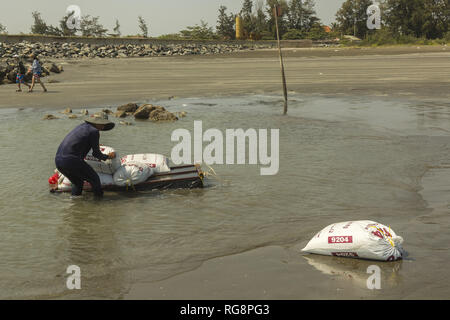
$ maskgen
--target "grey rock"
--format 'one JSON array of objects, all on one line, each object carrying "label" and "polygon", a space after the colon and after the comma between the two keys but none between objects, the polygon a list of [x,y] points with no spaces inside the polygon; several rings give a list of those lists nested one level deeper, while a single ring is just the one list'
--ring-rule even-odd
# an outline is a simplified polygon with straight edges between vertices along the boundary
[{"label": "grey rock", "polygon": [[131,122],[125,121],[121,120],[123,121],[119,121],[119,124],[124,125],[130,126],[133,124]]},{"label": "grey rock", "polygon": [[156,109],[152,111],[149,116],[149,119],[153,121],[177,121],[178,119],[178,117],[174,114],[166,110]]},{"label": "grey rock", "polygon": [[48,120],[59,119],[59,118],[53,115],[49,114],[45,115],[42,119],[43,120]]},{"label": "grey rock", "polygon": [[117,111],[133,112],[133,113],[137,111],[138,107],[139,106],[135,103],[128,103],[128,104],[120,106],[117,109]]},{"label": "grey rock", "polygon": [[118,111],[113,115],[117,118],[124,118],[128,116],[127,112],[119,110],[120,111]]}]

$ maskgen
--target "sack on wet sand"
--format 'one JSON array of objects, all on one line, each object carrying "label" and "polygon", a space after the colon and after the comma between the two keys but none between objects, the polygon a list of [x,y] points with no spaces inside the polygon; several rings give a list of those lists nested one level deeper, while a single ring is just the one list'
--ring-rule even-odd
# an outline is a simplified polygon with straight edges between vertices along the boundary
[{"label": "sack on wet sand", "polygon": [[156,173],[160,173],[169,172],[170,170],[169,164],[169,160],[166,156],[158,154],[136,154],[132,155],[128,155],[121,158],[121,163],[124,164],[131,162],[137,161],[138,162],[146,165],[150,168]]},{"label": "sack on wet sand", "polygon": [[[110,175],[114,174],[121,164],[120,159],[117,155],[114,159],[109,159],[105,161],[102,161],[96,158],[92,154],[92,148],[84,159],[97,173],[110,174]],[[116,151],[112,148],[107,146],[100,146],[100,151],[104,154],[108,154]]]},{"label": "sack on wet sand", "polygon": [[401,245],[403,242],[403,238],[399,236],[389,227],[373,221],[365,220],[363,221],[352,221],[337,223],[328,226],[323,229],[313,237],[302,251],[315,254],[358,258],[385,261],[394,261],[403,258],[404,251]]},{"label": "sack on wet sand", "polygon": [[114,184],[118,186],[132,186],[144,182],[153,174],[153,170],[148,166],[144,164],[137,162],[127,162],[117,169],[113,176]]}]

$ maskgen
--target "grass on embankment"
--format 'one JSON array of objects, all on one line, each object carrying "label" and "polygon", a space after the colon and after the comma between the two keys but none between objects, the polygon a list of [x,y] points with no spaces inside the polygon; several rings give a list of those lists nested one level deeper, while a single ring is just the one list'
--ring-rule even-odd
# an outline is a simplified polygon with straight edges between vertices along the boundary
[{"label": "grass on embankment", "polygon": [[450,32],[447,32],[442,39],[433,39],[419,38],[409,35],[394,35],[387,31],[380,31],[366,36],[366,38],[360,41],[356,42],[347,39],[343,39],[339,42],[345,46],[361,46],[366,47],[389,46],[394,46],[398,45],[402,46],[407,45],[445,45],[450,44]]}]

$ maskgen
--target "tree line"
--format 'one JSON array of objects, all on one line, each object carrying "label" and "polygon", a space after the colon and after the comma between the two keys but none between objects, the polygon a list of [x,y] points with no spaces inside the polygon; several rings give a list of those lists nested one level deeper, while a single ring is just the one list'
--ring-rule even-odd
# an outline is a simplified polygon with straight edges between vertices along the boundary
[{"label": "tree line", "polygon": [[380,9],[381,29],[370,30],[367,26],[368,15],[367,10],[376,1],[370,0],[346,0],[337,12],[335,22],[330,25],[330,30],[322,24],[315,12],[315,0],[255,0],[244,0],[241,11],[236,14],[227,14],[225,5],[220,7],[217,28],[217,33],[223,38],[234,38],[233,28],[234,20],[238,14],[243,19],[244,37],[249,38],[274,39],[275,33],[273,7],[278,4],[282,9],[282,15],[279,19],[280,34],[283,39],[311,39],[315,40],[329,38],[341,37],[345,35],[352,35],[361,39],[379,36],[395,38],[406,37],[433,39],[445,38],[450,41],[449,25],[450,15],[450,0],[377,0]]},{"label": "tree line", "polygon": [[[118,18],[115,21],[115,25],[113,29],[113,33],[108,33],[108,29],[104,27],[99,21],[99,17],[87,15],[82,16],[78,27],[69,28],[67,23],[71,18],[74,12],[72,12],[62,17],[59,21],[59,26],[55,26],[47,24],[42,17],[40,12],[34,11],[32,13],[33,23],[30,30],[31,34],[54,36],[74,36],[79,35],[89,37],[103,37],[110,36],[117,37],[121,36],[120,25]],[[139,35],[143,37],[148,37],[148,25],[141,15],[138,18],[138,26],[141,32]],[[0,34],[7,32],[6,27],[0,23]]]},{"label": "tree line", "polygon": [[[276,36],[275,21],[273,11],[274,5],[281,6],[281,17],[278,18],[280,35],[283,39],[307,39],[318,40],[330,38],[340,38],[344,35],[351,35],[363,39],[405,39],[412,38],[435,39],[443,38],[450,40],[449,20],[450,16],[450,0],[378,0],[381,20],[381,30],[370,30],[367,26],[368,15],[367,8],[373,4],[373,0],[346,0],[337,12],[335,21],[329,27],[323,25],[316,13],[314,0],[243,0],[241,11],[235,13],[229,12],[226,6],[220,5],[215,30],[203,20],[194,26],[189,26],[177,33],[164,35],[158,37],[164,39],[211,39],[232,40],[236,39],[236,17],[240,16],[242,23],[244,39],[259,40],[273,40]],[[73,36],[79,34],[83,36],[99,37],[112,36],[116,37],[121,36],[119,21],[116,19],[112,34],[99,23],[99,18],[87,15],[82,17],[79,29],[71,29],[67,27],[67,21],[71,14],[62,17],[58,26],[47,25],[39,12],[32,12],[33,22],[31,33],[36,34],[60,36]],[[148,37],[149,31],[147,22],[139,15],[137,23],[142,37]],[[6,33],[6,28],[0,23],[0,33]]]},{"label": "tree line", "polygon": [[449,0],[377,0],[380,4],[381,30],[369,30],[366,24],[368,16],[366,10],[373,3],[372,0],[346,0],[336,14],[336,22],[332,27],[344,34],[349,34],[360,38],[364,38],[383,35],[394,38],[403,37],[434,39],[449,37],[450,4]]},{"label": "tree line", "polygon": [[314,0],[265,0],[267,1],[259,0],[254,1],[250,0],[244,0],[240,12],[236,14],[228,13],[226,6],[220,6],[218,19],[216,29],[219,36],[225,39],[235,39],[235,20],[238,15],[242,18],[244,38],[258,40],[272,40],[276,38],[275,18],[273,12],[273,8],[277,5],[281,7],[281,17],[278,18],[280,36],[284,39],[311,39],[315,40],[324,39],[329,36],[316,14]]}]

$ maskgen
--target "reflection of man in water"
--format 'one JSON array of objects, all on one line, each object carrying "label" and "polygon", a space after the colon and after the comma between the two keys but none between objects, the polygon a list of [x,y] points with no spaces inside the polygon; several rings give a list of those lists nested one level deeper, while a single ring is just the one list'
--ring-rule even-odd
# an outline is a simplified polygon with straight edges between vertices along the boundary
[{"label": "reflection of man in water", "polygon": [[99,131],[107,131],[113,129],[115,124],[105,119],[94,119],[85,120],[85,123],[79,125],[68,134],[62,142],[58,149],[55,159],[55,163],[58,170],[72,182],[72,196],[80,196],[82,193],[84,181],[88,181],[92,186],[92,189],[96,197],[102,197],[103,193],[99,176],[84,160],[91,148],[93,151],[93,156],[100,160],[104,161],[108,159],[114,159],[116,156],[114,151],[107,155],[103,154],[99,148],[99,140],[100,136]]}]

